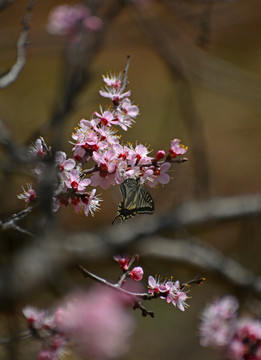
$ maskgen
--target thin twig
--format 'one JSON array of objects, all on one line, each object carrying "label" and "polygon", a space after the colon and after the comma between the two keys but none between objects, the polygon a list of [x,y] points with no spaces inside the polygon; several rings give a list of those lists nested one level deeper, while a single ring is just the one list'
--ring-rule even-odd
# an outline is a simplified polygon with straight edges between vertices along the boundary
[{"label": "thin twig", "polygon": [[122,94],[123,93],[125,89],[128,84],[128,80],[127,79],[128,73],[130,62],[130,55],[127,55],[127,61],[126,66],[123,72],[124,74],[123,85],[121,89]]},{"label": "thin twig", "polygon": [[2,89],[8,86],[16,80],[23,68],[26,62],[26,50],[27,41],[29,33],[31,17],[31,13],[34,5],[34,1],[30,0],[27,6],[25,15],[24,16],[22,23],[22,29],[19,37],[17,43],[17,58],[15,63],[7,74],[3,75],[0,79],[0,89]]},{"label": "thin twig", "polygon": [[134,293],[124,289],[118,286],[118,284],[113,284],[102,278],[94,274],[83,267],[84,266],[78,265],[79,268],[84,276],[89,278],[99,283],[100,284],[110,288],[128,295],[132,297],[134,299],[133,300],[137,301],[137,298],[145,300],[149,298],[153,298],[154,297],[149,294],[145,293]]}]

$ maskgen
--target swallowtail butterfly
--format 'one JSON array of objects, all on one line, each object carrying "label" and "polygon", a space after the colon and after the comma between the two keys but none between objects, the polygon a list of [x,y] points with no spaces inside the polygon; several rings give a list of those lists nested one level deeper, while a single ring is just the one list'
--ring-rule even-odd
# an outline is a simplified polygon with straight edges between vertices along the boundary
[{"label": "swallowtail butterfly", "polygon": [[122,196],[122,200],[118,206],[117,213],[112,223],[112,225],[119,216],[122,222],[129,218],[133,217],[137,214],[152,214],[154,211],[154,202],[150,194],[140,182],[140,178],[127,178],[120,186]]}]

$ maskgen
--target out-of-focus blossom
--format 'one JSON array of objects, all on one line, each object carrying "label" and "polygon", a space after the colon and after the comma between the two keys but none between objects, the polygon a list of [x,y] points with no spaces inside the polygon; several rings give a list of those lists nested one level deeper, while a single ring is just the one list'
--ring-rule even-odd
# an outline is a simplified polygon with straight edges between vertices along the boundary
[{"label": "out-of-focus blossom", "polygon": [[227,296],[222,299],[218,300],[206,307],[202,314],[202,320],[200,326],[200,343],[202,346],[221,347],[226,346],[230,343],[235,331],[236,325],[236,313],[238,306],[237,299],[231,296]]},{"label": "out-of-focus blossom", "polygon": [[42,328],[45,316],[46,316],[46,312],[43,310],[39,310],[31,306],[28,306],[23,309],[23,313],[28,322],[29,326],[35,329],[39,329]]},{"label": "out-of-focus blossom", "polygon": [[261,360],[261,321],[248,318],[238,318],[237,313],[238,303],[235,297],[227,296],[222,299],[216,301],[210,305],[203,311],[202,320],[200,327],[200,343],[204,346],[210,346],[220,350],[223,357],[229,360]]},{"label": "out-of-focus blossom", "polygon": [[97,360],[112,359],[123,355],[129,347],[130,338],[133,328],[133,319],[129,310],[126,306],[126,299],[121,297],[119,293],[103,287],[99,287],[91,290],[89,292],[72,294],[63,305],[58,308],[55,315],[58,330],[64,334],[73,342],[76,351],[82,356]]},{"label": "out-of-focus blossom", "polygon": [[47,337],[43,344],[43,349],[40,350],[37,356],[37,360],[60,360],[65,356],[67,352],[65,349],[66,341],[64,337],[58,334],[53,335],[53,337],[50,333],[50,337]]},{"label": "out-of-focus blossom", "polygon": [[50,13],[47,26],[47,30],[50,34],[70,37],[70,38],[78,34],[77,33],[83,29],[87,29],[93,31],[99,30],[102,26],[102,20],[99,18],[90,14],[89,8],[81,4],[77,4],[72,6],[68,5],[63,5],[55,7]]},{"label": "out-of-focus blossom", "polygon": [[229,345],[227,353],[227,357],[232,360],[261,360],[261,320],[255,320],[248,318],[243,318],[238,320],[235,333],[232,340]]}]

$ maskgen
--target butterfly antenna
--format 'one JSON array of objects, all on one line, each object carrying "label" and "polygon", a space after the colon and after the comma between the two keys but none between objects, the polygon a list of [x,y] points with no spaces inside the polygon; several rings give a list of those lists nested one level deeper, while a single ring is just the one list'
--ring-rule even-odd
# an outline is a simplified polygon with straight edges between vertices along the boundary
[{"label": "butterfly antenna", "polygon": [[120,214],[119,214],[115,216],[112,222],[112,226],[113,225],[115,221],[119,216],[120,218]]}]

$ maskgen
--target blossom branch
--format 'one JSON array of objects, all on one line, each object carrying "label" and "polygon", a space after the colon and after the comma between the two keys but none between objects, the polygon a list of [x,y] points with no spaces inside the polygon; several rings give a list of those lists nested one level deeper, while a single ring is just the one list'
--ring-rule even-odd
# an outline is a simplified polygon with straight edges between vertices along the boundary
[{"label": "blossom branch", "polygon": [[23,68],[26,62],[26,52],[25,50],[29,33],[31,17],[31,13],[34,6],[34,1],[30,0],[27,5],[25,14],[22,23],[22,29],[19,38],[17,42],[17,58],[15,64],[14,64],[9,72],[1,77],[0,78],[0,89],[2,89],[6,87],[16,80]]},{"label": "blossom branch", "polygon": [[78,267],[81,271],[84,276],[84,277],[88,277],[93,280],[99,283],[100,284],[116,290],[117,291],[119,291],[132,297],[135,302],[137,301],[137,297],[138,298],[145,300],[150,299],[156,297],[146,293],[134,293],[124,289],[118,286],[120,285],[116,284],[113,284],[102,278],[94,274],[83,267],[84,266],[78,265]]}]

